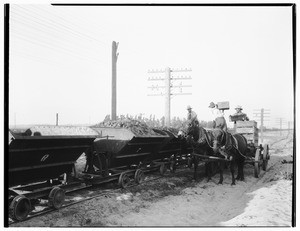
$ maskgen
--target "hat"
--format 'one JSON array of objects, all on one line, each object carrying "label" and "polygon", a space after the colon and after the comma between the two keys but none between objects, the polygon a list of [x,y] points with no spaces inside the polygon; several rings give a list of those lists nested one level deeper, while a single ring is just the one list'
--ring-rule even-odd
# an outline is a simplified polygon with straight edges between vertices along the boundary
[{"label": "hat", "polygon": [[209,108],[214,108],[215,106],[215,105],[212,101],[209,106]]},{"label": "hat", "polygon": [[236,109],[241,109],[242,111],[242,107],[239,105],[234,108]]},{"label": "hat", "polygon": [[187,111],[189,109],[192,109],[190,105],[188,105],[187,107]]}]

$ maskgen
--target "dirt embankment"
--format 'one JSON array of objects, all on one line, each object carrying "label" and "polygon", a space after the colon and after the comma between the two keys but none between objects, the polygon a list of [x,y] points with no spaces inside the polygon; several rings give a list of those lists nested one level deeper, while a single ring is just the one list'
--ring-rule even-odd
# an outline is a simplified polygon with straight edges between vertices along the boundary
[{"label": "dirt embankment", "polygon": [[116,192],[100,196],[89,201],[56,211],[46,215],[13,225],[14,226],[65,226],[172,226],[291,226],[292,214],[292,153],[293,142],[292,135],[279,137],[279,133],[266,133],[265,142],[270,144],[270,150],[271,158],[266,172],[261,171],[259,179],[254,177],[254,169],[252,165],[245,165],[245,182],[238,181],[235,186],[231,186],[231,179],[229,171],[225,170],[223,185],[217,185],[219,174],[213,177],[212,181],[208,182],[202,176],[198,182],[193,180],[193,171],[188,169],[183,170],[175,175],[170,174],[157,180]]}]

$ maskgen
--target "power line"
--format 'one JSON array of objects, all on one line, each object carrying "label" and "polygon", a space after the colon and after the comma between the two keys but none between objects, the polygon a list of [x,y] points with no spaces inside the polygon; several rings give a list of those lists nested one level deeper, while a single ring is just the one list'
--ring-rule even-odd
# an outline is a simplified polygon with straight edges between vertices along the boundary
[{"label": "power line", "polygon": [[[58,28],[49,27],[49,25],[40,23],[32,20],[25,17],[21,18],[23,19],[18,20],[18,18],[12,18],[12,22],[17,22],[15,23],[23,24],[24,26],[15,32],[19,33],[24,33],[24,30],[31,30],[36,31],[40,34],[39,35],[36,39],[42,37],[40,36],[45,36],[47,40],[48,43],[51,43],[51,40],[55,40],[59,42],[60,43],[64,43],[68,46],[69,46],[75,42],[80,42],[76,39],[75,40],[73,35],[70,39],[70,41],[66,41],[66,38],[71,36],[63,36],[63,39],[60,39],[60,38],[62,34],[66,34],[65,31],[60,31],[56,29]],[[99,55],[99,51],[103,51],[97,46],[94,46],[93,49],[83,49],[86,51],[91,52],[95,52],[96,54],[96,50],[100,50],[97,52]],[[87,43],[86,40],[82,40],[86,42],[79,44],[81,45],[77,47],[80,49],[84,48],[82,47],[90,48],[90,44]],[[17,29],[16,24],[12,24],[11,26],[12,30],[13,28]],[[82,39],[82,38],[75,35],[77,38]],[[56,37],[55,34],[60,32],[60,34],[59,35],[58,33]],[[28,36],[28,33],[25,35]],[[31,31],[30,36],[32,33]]]},{"label": "power line", "polygon": [[[99,31],[99,28],[103,29],[103,27],[101,27],[101,24],[95,24],[94,21],[87,21],[85,17],[82,17],[78,20],[80,20],[80,22],[84,21],[88,24],[92,24],[93,25],[95,29],[94,28],[93,32],[98,31],[96,32],[100,32],[101,35],[105,37],[107,37],[107,41],[111,41],[111,38],[108,38],[106,34],[102,33],[100,29]],[[71,15],[69,9],[71,8],[66,8],[64,9],[59,7],[54,9],[57,9],[55,10],[61,11],[61,14],[65,15],[69,15],[73,20],[74,18],[74,14]],[[57,17],[60,17],[63,21],[67,22],[71,22],[66,20],[66,19],[59,16]],[[76,26],[78,25],[76,24],[75,24]],[[111,33],[111,30],[110,31]]]},{"label": "power line", "polygon": [[99,63],[89,57],[83,56],[79,54],[77,54],[63,47],[59,46],[52,46],[47,43],[48,42],[43,42],[39,40],[33,41],[29,39],[26,37],[18,35],[14,35],[14,37],[21,39],[22,41],[26,41],[26,42],[30,43],[35,46],[40,46],[44,48],[53,49],[64,53],[72,56],[76,56],[81,59],[88,59],[90,63],[91,61],[96,63],[99,64]]},{"label": "power line", "polygon": [[[28,15],[29,16],[33,17],[38,20],[46,22],[47,24],[52,26],[57,27],[57,26],[61,28],[65,31],[67,30],[68,31],[73,34],[83,38],[88,39],[92,41],[94,41],[98,43],[102,43],[103,42],[95,38],[85,34],[73,29],[65,24],[60,23],[57,21],[53,20],[54,12],[49,12],[50,15],[52,19],[48,21],[47,22],[47,18],[45,18],[45,14],[41,14],[41,13],[36,11],[31,8],[25,8],[19,5],[16,6],[20,9],[23,9],[23,13],[25,11]],[[68,23],[70,23],[63,18],[56,14],[56,17]],[[28,12],[34,14],[28,14]],[[39,9],[40,11],[42,10],[40,9]],[[82,28],[79,29],[82,30]],[[36,16],[33,15],[35,14]],[[39,17],[36,17],[37,16]],[[52,24],[54,25],[51,25]]]}]

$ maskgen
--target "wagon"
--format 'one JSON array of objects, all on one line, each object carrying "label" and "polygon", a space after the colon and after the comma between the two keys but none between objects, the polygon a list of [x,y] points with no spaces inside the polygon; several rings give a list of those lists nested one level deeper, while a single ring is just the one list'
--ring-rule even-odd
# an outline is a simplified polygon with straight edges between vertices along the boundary
[{"label": "wagon", "polygon": [[247,142],[247,152],[245,156],[245,163],[248,163],[254,165],[254,175],[257,179],[258,178],[260,173],[260,169],[262,168],[262,170],[266,171],[268,163],[269,158],[270,160],[269,149],[269,145],[267,144],[261,145],[263,144],[258,144],[258,133],[257,122],[255,121],[236,121],[235,128],[235,133],[241,134],[246,138]]},{"label": "wagon", "polygon": [[[188,165],[191,161],[191,153],[193,153],[193,149],[192,148],[187,142],[185,138],[177,135],[170,131],[166,130],[162,129],[164,130],[160,130],[167,134],[170,138],[171,139],[166,140],[162,146],[158,151],[156,154],[156,158],[154,159],[159,159],[164,160],[164,158],[166,159],[167,163],[167,164],[172,172],[174,172],[177,166],[182,165]],[[160,131],[155,129],[156,133]],[[162,170],[160,174],[163,174]]]},{"label": "wagon", "polygon": [[74,171],[74,164],[79,157],[91,144],[98,134],[90,128],[82,127],[60,126],[34,126],[24,131],[14,130],[9,130],[8,176],[9,194],[9,214],[12,219],[17,220],[24,220],[28,215],[32,207],[32,203],[40,199],[47,199],[50,207],[58,208],[61,207],[64,201],[65,189],[75,186],[71,184],[67,184],[66,176],[70,176]]},{"label": "wagon", "polygon": [[143,172],[155,168],[160,167],[155,162],[156,159],[164,158],[166,156],[161,156],[157,155],[159,149],[172,138],[165,132],[161,131],[159,133],[151,134],[137,134],[128,128],[100,127],[91,127],[102,137],[96,139],[86,153],[86,159],[87,157],[86,165],[83,172],[85,175],[86,181],[88,181],[92,184],[99,184],[112,181],[117,180],[121,187],[126,187],[130,181],[130,177],[134,175],[134,179],[138,184],[143,176]]}]

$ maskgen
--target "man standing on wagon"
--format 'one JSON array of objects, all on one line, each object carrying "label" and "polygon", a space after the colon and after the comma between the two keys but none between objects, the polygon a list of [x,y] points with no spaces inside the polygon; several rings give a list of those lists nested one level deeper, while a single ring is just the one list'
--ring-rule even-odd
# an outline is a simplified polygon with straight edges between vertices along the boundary
[{"label": "man standing on wagon", "polygon": [[189,104],[187,107],[188,112],[187,117],[188,124],[194,124],[198,126],[199,124],[199,122],[197,118],[197,114],[193,111],[192,110],[191,106]]},{"label": "man standing on wagon", "polygon": [[219,128],[226,132],[227,132],[227,125],[226,121],[224,117],[224,111],[222,111],[218,109],[218,105],[212,102],[211,102],[209,106],[210,109],[211,107],[211,112],[213,124],[213,128]]}]

